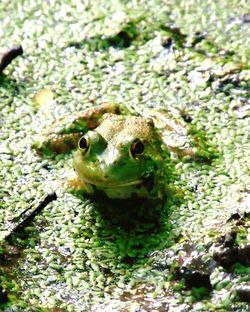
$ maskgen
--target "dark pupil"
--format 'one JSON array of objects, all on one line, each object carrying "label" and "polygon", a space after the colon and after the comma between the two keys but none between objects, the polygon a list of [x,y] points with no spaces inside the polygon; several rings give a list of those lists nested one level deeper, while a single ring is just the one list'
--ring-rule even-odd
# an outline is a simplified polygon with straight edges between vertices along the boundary
[{"label": "dark pupil", "polygon": [[144,149],[144,144],[140,141],[139,141],[135,143],[133,149],[133,154],[135,155],[139,155],[143,153]]},{"label": "dark pupil", "polygon": [[87,147],[87,139],[86,141],[85,137],[82,137],[79,142],[79,148],[82,149],[86,149]]}]

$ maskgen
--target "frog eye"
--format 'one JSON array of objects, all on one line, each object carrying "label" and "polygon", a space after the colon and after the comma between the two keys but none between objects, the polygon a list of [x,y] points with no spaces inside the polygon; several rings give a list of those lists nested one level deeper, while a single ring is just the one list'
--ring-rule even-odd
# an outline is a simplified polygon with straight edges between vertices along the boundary
[{"label": "frog eye", "polygon": [[133,158],[138,159],[138,157],[140,157],[144,152],[144,146],[143,142],[138,139],[136,139],[132,144],[130,149],[131,155],[132,153]]},{"label": "frog eye", "polygon": [[86,152],[87,151],[89,147],[89,143],[88,139],[84,136],[82,137],[81,137],[78,143],[78,145],[79,149]]}]

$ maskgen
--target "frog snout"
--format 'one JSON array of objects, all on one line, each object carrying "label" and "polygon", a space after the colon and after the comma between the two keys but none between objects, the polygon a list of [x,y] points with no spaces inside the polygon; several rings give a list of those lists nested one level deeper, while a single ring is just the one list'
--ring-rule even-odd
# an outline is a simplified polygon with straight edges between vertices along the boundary
[{"label": "frog snout", "polygon": [[99,167],[100,172],[100,176],[101,176],[103,180],[108,180],[110,175],[109,174],[109,173],[111,169],[111,165],[106,163],[106,161],[102,159],[100,160],[98,160],[96,165]]}]

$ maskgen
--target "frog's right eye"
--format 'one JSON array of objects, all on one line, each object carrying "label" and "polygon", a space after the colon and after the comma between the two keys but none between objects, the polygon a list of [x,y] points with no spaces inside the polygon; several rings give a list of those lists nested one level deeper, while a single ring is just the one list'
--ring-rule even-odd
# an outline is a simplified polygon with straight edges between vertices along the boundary
[{"label": "frog's right eye", "polygon": [[88,150],[89,146],[89,140],[84,136],[82,137],[81,137],[78,143],[78,146],[80,150],[86,152]]}]

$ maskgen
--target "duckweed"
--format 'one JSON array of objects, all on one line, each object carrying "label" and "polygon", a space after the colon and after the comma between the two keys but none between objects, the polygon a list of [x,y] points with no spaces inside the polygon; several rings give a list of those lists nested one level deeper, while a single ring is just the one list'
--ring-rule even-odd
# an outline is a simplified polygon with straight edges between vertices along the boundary
[{"label": "duckweed", "polygon": [[[21,2],[0,1],[0,46],[4,47],[20,42],[24,49],[24,55],[8,66],[0,77],[0,176],[2,182],[0,192],[0,235],[9,230],[9,222],[30,206],[36,206],[44,195],[56,190],[59,199],[47,206],[31,225],[29,244],[22,247],[22,252],[12,273],[14,282],[2,286],[13,293],[20,292],[21,302],[16,297],[12,304],[14,309],[25,305],[46,311],[58,307],[67,311],[100,310],[121,311],[129,306],[131,311],[138,309],[167,309],[171,312],[178,309],[188,311],[226,309],[230,306],[232,289],[249,273],[236,266],[234,276],[218,266],[209,276],[214,287],[209,304],[199,291],[188,292],[182,282],[173,277],[165,287],[179,254],[184,250],[183,242],[189,243],[211,260],[208,247],[215,242],[231,224],[227,222],[231,215],[239,210],[243,213],[247,210],[247,205],[243,204],[249,190],[249,99],[247,87],[249,83],[249,52],[250,40],[248,24],[242,18],[249,10],[247,2],[238,0],[228,2],[200,1],[198,5],[192,0],[178,2],[170,0],[166,3],[158,0],[125,2],[119,0],[111,2],[100,0],[91,3],[87,1],[53,0],[49,6],[47,1],[25,0]],[[110,101],[124,104],[131,113],[142,113],[145,107],[164,107],[190,117],[190,127],[205,138],[207,153],[216,156],[209,161],[186,159],[172,161],[176,171],[170,185],[174,191],[158,213],[158,220],[152,220],[153,224],[135,223],[132,216],[133,227],[128,230],[119,226],[115,214],[103,213],[97,209],[95,202],[62,192],[62,182],[72,171],[72,155],[59,156],[54,159],[44,159],[36,155],[31,147],[34,138],[43,127],[51,125],[58,118],[84,108]],[[35,93],[49,86],[54,94],[55,107],[45,113],[38,112],[32,99]],[[248,223],[246,221],[237,239],[241,245],[246,244]],[[195,44],[194,37],[198,33],[204,34],[203,39]],[[169,38],[172,43],[171,49],[163,45]],[[226,68],[227,63],[235,64],[236,70]],[[241,310],[248,309],[242,303],[238,303]],[[182,262],[186,256],[184,252]]]}]

